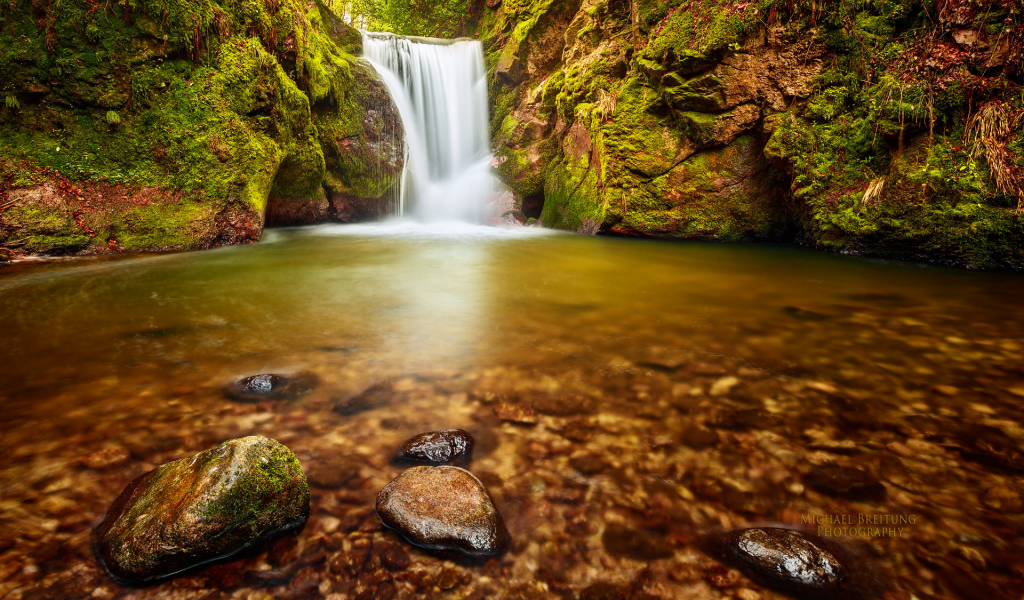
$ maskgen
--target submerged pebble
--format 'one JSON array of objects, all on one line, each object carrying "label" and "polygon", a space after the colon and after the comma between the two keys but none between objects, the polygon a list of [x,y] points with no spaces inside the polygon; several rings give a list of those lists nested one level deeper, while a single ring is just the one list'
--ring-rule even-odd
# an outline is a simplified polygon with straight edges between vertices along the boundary
[{"label": "submerged pebble", "polygon": [[430,467],[424,466],[408,469],[382,489],[377,498],[376,509],[381,521],[387,526],[399,532],[411,543],[428,549],[453,550],[476,556],[496,555],[509,544],[509,534],[484,485],[467,470],[451,466]]},{"label": "submerged pebble", "polygon": [[304,474],[294,454],[279,442],[260,436],[251,436],[228,441],[213,449],[162,466],[133,480],[117,498],[94,533],[97,554],[112,577],[120,583],[140,583],[169,576],[214,559],[233,554],[276,532],[302,525],[309,515],[309,492]]},{"label": "submerged pebble", "polygon": [[230,384],[224,388],[224,393],[229,399],[240,402],[257,402],[267,400],[291,400],[304,396],[316,388],[319,383],[319,378],[312,372],[301,372],[293,375],[261,374],[245,378]]},{"label": "submerged pebble", "polygon": [[399,450],[399,458],[406,460],[427,462],[435,464],[443,464],[454,460],[467,458],[471,455],[474,443],[473,437],[465,431],[458,428],[420,434],[406,441]]}]

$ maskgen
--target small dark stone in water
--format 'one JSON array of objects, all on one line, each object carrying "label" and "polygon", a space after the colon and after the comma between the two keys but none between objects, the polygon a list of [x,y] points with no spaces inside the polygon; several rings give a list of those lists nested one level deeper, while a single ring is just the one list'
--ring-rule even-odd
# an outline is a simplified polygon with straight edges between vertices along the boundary
[{"label": "small dark stone in water", "polygon": [[469,458],[472,452],[474,441],[469,433],[460,429],[450,429],[439,431],[419,434],[403,444],[399,452],[399,458],[406,460],[426,462],[434,464],[443,464],[454,460]]},{"label": "small dark stone in water", "polygon": [[252,376],[233,383],[224,388],[224,393],[229,399],[241,402],[256,402],[268,400],[292,400],[310,393],[319,383],[319,378],[312,372],[301,372],[293,375],[263,374]]},{"label": "small dark stone in water", "polygon": [[715,432],[695,426],[691,425],[682,432],[680,440],[682,444],[697,450],[708,448],[719,444],[720,439]]},{"label": "small dark stone in water", "polygon": [[343,400],[336,401],[333,411],[343,415],[350,415],[384,406],[392,402],[397,394],[393,389],[392,384],[386,380],[375,384],[358,394]]},{"label": "small dark stone in water", "polygon": [[510,542],[509,534],[484,485],[467,470],[451,466],[430,467],[422,466],[408,469],[387,485],[377,496],[376,511],[384,525],[397,531],[413,544],[430,549],[459,551],[472,556],[486,556],[500,554]]},{"label": "small dark stone in water", "polygon": [[537,398],[532,401],[533,408],[538,412],[545,414],[556,416],[570,416],[582,414],[591,414],[594,410],[594,404],[593,400],[587,397],[579,395],[563,395],[559,396],[550,396]]},{"label": "small dark stone in water", "polygon": [[866,471],[852,467],[842,467],[834,465],[826,465],[815,468],[803,478],[804,483],[816,491],[829,496],[864,501],[880,501],[886,497],[886,489],[883,484]]},{"label": "small dark stone in water", "polygon": [[570,460],[570,463],[576,470],[585,475],[593,475],[604,471],[608,466],[606,462],[598,455],[584,455]]},{"label": "small dark stone in water", "polygon": [[804,599],[820,600],[849,597],[849,575],[836,549],[819,537],[791,530],[778,528],[753,528],[728,533],[712,542],[710,551],[725,562],[737,568],[752,579],[772,589]]},{"label": "small dark stone in water", "polygon": [[830,315],[808,308],[796,306],[786,306],[784,309],[787,314],[796,319],[806,321],[823,321],[833,318]]},{"label": "small dark stone in water", "polygon": [[602,542],[607,552],[613,555],[648,561],[671,557],[675,553],[663,535],[657,535],[640,528],[632,528],[622,524],[612,523],[607,526],[602,534]]},{"label": "small dark stone in water", "polygon": [[278,442],[261,436],[253,436],[228,441],[213,449],[159,467],[133,480],[116,499],[94,532],[94,546],[101,562],[118,583],[139,583],[167,577],[212,560],[234,554],[273,534],[305,523],[309,513],[309,490],[299,462],[290,450]]}]

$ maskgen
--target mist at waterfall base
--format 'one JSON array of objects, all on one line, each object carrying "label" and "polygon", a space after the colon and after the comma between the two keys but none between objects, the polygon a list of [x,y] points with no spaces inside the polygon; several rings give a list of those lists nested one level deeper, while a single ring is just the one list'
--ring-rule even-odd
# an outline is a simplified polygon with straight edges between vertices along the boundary
[{"label": "mist at waterfall base", "polygon": [[451,222],[476,223],[495,222],[499,216],[495,200],[502,189],[491,168],[492,156],[489,143],[488,104],[483,53],[480,42],[467,40],[452,41],[402,37],[391,34],[363,32],[364,56],[380,74],[400,113],[405,131],[406,161],[401,186],[398,215],[426,223]]}]

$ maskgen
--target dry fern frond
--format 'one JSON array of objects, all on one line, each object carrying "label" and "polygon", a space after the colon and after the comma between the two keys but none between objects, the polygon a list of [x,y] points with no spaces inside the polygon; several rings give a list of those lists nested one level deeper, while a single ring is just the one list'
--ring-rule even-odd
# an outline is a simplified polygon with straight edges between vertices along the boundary
[{"label": "dry fern frond", "polygon": [[861,206],[869,206],[873,204],[881,197],[886,181],[886,177],[883,176],[870,181],[866,190],[865,191],[860,203]]},{"label": "dry fern frond", "polygon": [[997,192],[1016,198],[1018,202],[1017,210],[1024,208],[1024,174],[1016,163],[1016,157],[1007,147],[1008,139],[1015,129],[1024,123],[1024,112],[1013,111],[1003,101],[995,100],[985,104],[968,119],[964,138],[971,146],[971,154],[977,158],[983,157],[988,166]]}]

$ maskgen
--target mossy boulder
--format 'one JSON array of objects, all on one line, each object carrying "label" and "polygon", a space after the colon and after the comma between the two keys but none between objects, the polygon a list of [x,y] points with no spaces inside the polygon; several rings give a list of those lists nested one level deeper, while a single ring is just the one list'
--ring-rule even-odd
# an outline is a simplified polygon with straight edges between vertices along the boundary
[{"label": "mossy boulder", "polygon": [[95,549],[102,563],[116,582],[137,584],[170,576],[206,562],[234,554],[274,534],[304,525],[309,513],[309,492],[305,476],[295,454],[278,442],[259,435],[228,441],[213,449],[164,465],[133,480],[115,500],[94,532]]}]

